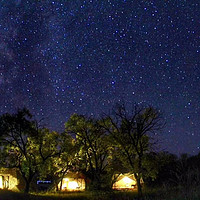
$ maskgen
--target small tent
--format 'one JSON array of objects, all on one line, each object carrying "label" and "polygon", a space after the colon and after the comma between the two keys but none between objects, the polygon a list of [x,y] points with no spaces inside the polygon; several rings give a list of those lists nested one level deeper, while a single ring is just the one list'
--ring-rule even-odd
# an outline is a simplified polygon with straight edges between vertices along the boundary
[{"label": "small tent", "polygon": [[[137,184],[134,174],[126,173],[127,174],[122,174],[116,175],[117,179],[116,177],[116,181],[113,185],[113,189],[119,190],[128,189],[135,189],[137,185]],[[141,180],[141,183],[143,183],[143,180]]]},{"label": "small tent", "polygon": [[64,191],[78,191],[85,190],[85,181],[83,175],[77,172],[68,172],[61,182],[58,185],[59,189],[61,186],[61,190]]},{"label": "small tent", "polygon": [[17,187],[19,183],[19,181],[17,177],[17,170],[14,168],[1,168],[0,171],[0,189],[6,189],[16,191],[18,191],[18,187]]}]

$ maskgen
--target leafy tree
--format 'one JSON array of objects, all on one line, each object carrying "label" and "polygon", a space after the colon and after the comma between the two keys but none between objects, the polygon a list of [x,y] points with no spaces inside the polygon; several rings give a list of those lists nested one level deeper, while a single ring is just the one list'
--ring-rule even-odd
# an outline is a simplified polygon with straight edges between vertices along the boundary
[{"label": "leafy tree", "polygon": [[135,106],[129,113],[125,106],[126,105],[117,105],[113,111],[113,115],[109,116],[104,121],[103,126],[108,133],[111,134],[116,143],[121,150],[125,158],[124,163],[130,166],[131,170],[133,171],[136,178],[138,190],[138,197],[141,198],[142,196],[141,178],[144,173],[144,160],[145,156],[150,150],[153,144],[152,139],[149,133],[153,133],[155,134],[160,131],[164,124],[160,112],[155,109],[151,107],[143,107]]},{"label": "leafy tree", "polygon": [[0,125],[1,141],[3,145],[2,147],[4,151],[5,160],[4,164],[5,164],[9,167],[14,167],[18,168],[26,184],[25,188],[25,192],[29,192],[30,184],[36,173],[37,159],[35,155],[35,149],[31,147],[31,140],[27,137],[35,135],[37,130],[36,131],[35,123],[32,119],[32,116],[28,110],[24,108],[24,109],[20,110],[15,114],[5,114],[0,117]]},{"label": "leafy tree", "polygon": [[149,183],[150,185],[157,186],[165,185],[165,186],[169,185],[174,186],[175,184],[175,177],[173,172],[176,168],[178,159],[177,156],[168,152],[159,152],[155,154],[154,155],[149,162],[151,162],[155,163],[156,167],[154,168],[157,170],[156,173],[156,178],[155,176],[153,183],[150,179]]},{"label": "leafy tree", "polygon": [[58,155],[57,144],[58,133],[54,132],[51,132],[47,129],[38,129],[38,123],[34,120],[32,120],[32,116],[28,110],[24,108],[20,110],[15,114],[5,114],[0,117],[0,122],[1,144],[2,144],[1,148],[3,152],[4,160],[5,161],[1,163],[6,167],[17,168],[20,172],[24,180],[25,184],[24,192],[29,193],[31,183],[34,177],[42,172],[47,172],[50,165],[50,159]]},{"label": "leafy tree", "polygon": [[[56,188],[56,190],[61,190],[62,186],[62,181],[64,177],[69,170],[74,170],[75,162],[76,158],[76,154],[78,150],[78,149],[73,138],[67,132],[63,132],[60,136],[59,139],[59,143],[58,147],[59,151],[59,155],[56,156],[51,159],[50,170],[49,174],[53,174],[52,175],[51,179],[53,180],[53,188]],[[58,188],[59,181],[60,183],[61,181],[60,188]]]},{"label": "leafy tree", "polygon": [[54,164],[59,157],[60,155],[60,151],[59,147],[60,143],[60,134],[54,131],[50,131],[50,130],[46,128],[41,128],[43,129],[39,129],[36,136],[31,138],[31,146],[35,148],[35,154],[37,157],[37,175],[42,179],[51,178],[53,178],[48,176],[51,174],[52,174]]},{"label": "leafy tree", "polygon": [[78,160],[77,165],[78,169],[91,181],[85,183],[89,183],[88,185],[88,189],[93,190],[99,190],[107,188],[106,181],[107,181],[106,177],[107,171],[110,161],[109,154],[111,149],[110,148],[109,137],[105,134],[105,130],[99,125],[99,120],[89,119],[81,115],[74,114],[70,117],[69,121],[65,124],[66,132],[70,133],[75,135],[76,139],[76,145],[79,146],[79,151],[77,155]]}]

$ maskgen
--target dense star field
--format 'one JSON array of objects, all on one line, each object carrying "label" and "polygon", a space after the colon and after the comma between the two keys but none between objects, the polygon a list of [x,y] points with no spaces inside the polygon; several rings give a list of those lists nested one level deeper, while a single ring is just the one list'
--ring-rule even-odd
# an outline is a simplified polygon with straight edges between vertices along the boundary
[{"label": "dense star field", "polygon": [[99,116],[104,112],[108,112],[116,102],[124,101],[129,105],[133,102],[150,104],[163,111],[166,120],[166,128],[162,131],[161,144],[161,150],[167,150],[173,153],[181,153],[186,152],[192,154],[198,153],[200,149],[200,23],[200,0],[137,0],[54,0],[42,1],[36,0],[1,0],[0,5],[0,113],[13,112],[19,107],[25,106],[39,119],[44,118],[46,126],[51,129],[60,131],[64,130],[64,124],[72,113],[76,112],[80,114]]}]

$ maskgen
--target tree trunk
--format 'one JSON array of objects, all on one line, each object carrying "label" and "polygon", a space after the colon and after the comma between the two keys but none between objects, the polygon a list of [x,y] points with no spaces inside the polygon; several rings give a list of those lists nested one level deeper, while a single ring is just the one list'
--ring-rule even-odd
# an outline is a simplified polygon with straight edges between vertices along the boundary
[{"label": "tree trunk", "polygon": [[60,186],[59,191],[62,191],[63,179],[63,177],[62,177],[60,182]]},{"label": "tree trunk", "polygon": [[23,177],[25,181],[25,188],[24,193],[29,193],[30,187],[30,185],[34,177],[35,173],[30,172],[31,174],[27,179],[24,175]]},{"label": "tree trunk", "polygon": [[95,175],[94,173],[92,178],[91,176],[90,189],[91,190],[96,190],[97,191],[102,189],[101,185],[102,187],[101,182],[101,178],[99,174],[95,172]]},{"label": "tree trunk", "polygon": [[27,180],[25,182],[25,188],[24,193],[29,193],[30,187],[30,185],[31,181]]},{"label": "tree trunk", "polygon": [[89,181],[87,177],[84,178],[85,184],[85,190],[88,191],[89,189],[89,184],[88,183]]},{"label": "tree trunk", "polygon": [[56,192],[60,190],[59,189],[58,184],[55,185],[56,191]]},{"label": "tree trunk", "polygon": [[141,180],[140,176],[139,174],[136,180],[137,182],[138,195],[138,199],[141,200],[142,198],[142,187],[140,182]]},{"label": "tree trunk", "polygon": [[138,172],[139,171],[136,177],[137,184],[138,190],[138,199],[141,200],[143,195],[142,192],[141,179],[142,165],[142,158],[143,157],[139,156],[138,165],[138,170],[139,168]]}]

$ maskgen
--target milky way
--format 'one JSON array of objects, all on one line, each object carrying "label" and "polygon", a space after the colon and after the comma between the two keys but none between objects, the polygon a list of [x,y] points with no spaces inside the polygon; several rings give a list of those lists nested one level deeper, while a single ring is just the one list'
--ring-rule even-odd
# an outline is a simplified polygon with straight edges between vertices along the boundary
[{"label": "milky way", "polygon": [[170,0],[150,0],[84,0],[57,1],[15,0],[1,0],[0,5],[0,113],[13,112],[19,107],[25,106],[39,119],[44,118],[45,125],[51,129],[60,131],[64,130],[64,124],[73,112],[81,114],[92,115],[97,117],[108,111],[118,102],[122,101],[130,105],[135,102],[153,105],[162,111],[166,119],[166,127],[161,134],[161,149],[176,153],[186,152],[192,154],[199,152],[200,144],[200,19],[200,5],[199,0]]}]

